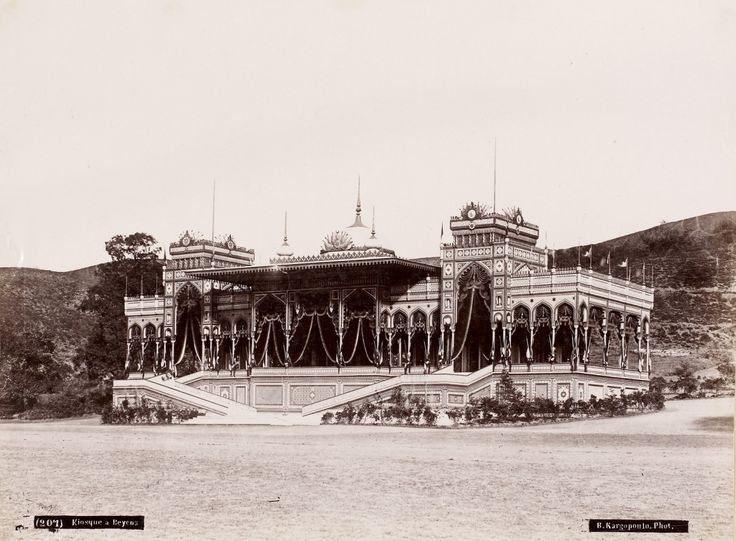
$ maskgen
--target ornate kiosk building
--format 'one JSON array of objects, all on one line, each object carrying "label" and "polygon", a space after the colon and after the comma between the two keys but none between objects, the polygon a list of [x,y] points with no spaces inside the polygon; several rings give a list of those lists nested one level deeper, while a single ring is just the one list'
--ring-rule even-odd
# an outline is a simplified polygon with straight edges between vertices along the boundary
[{"label": "ornate kiosk building", "polygon": [[649,388],[649,320],[653,302],[653,289],[579,267],[562,269],[549,266],[548,250],[537,247],[540,228],[526,221],[518,209],[503,213],[489,212],[484,205],[469,203],[450,219],[451,238],[442,238],[438,256],[406,260],[385,246],[363,222],[359,197],[353,224],[326,236],[317,255],[293,256],[284,226],[283,244],[268,265],[254,265],[254,251],[238,246],[231,236],[223,242],[206,241],[188,232],[170,246],[163,272],[164,296],[125,297],[128,334],[127,379],[114,381],[115,401],[147,399],[185,405],[223,416],[257,415],[258,411],[296,412],[313,417],[323,411],[389,394],[396,386],[423,397],[435,406],[461,406],[474,396],[494,394],[502,371],[508,369],[518,389],[527,397],[542,396],[556,400],[579,399]]}]

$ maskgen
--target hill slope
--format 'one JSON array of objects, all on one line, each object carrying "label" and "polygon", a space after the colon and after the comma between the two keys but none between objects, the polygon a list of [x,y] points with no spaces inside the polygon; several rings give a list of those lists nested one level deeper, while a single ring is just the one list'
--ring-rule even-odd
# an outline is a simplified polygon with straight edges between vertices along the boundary
[{"label": "hill slope", "polygon": [[0,268],[0,326],[8,328],[14,324],[34,326],[48,331],[53,338],[59,360],[70,362],[93,320],[90,316],[76,309],[87,290],[96,280],[94,266],[69,272],[61,272],[24,268]]},{"label": "hill slope", "polygon": [[[653,351],[653,365],[656,373],[665,374],[682,361],[694,364],[697,369],[715,365],[718,359],[732,357],[736,348],[736,211],[714,213],[660,225],[656,227],[592,245],[593,269],[600,272],[608,272],[607,256],[610,252],[612,275],[625,279],[628,271],[632,282],[643,283],[642,266],[646,265],[646,284],[655,286],[655,302],[652,317]],[[575,266],[578,261],[578,247],[556,251],[556,265],[560,267]],[[581,256],[581,265],[587,268],[591,260]],[[628,268],[622,268],[617,265],[628,259]],[[583,255],[589,246],[581,248]]]}]

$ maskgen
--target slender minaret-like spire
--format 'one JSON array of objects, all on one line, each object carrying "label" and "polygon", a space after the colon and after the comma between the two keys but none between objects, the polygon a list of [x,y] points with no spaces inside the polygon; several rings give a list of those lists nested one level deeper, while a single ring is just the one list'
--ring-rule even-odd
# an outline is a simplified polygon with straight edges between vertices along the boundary
[{"label": "slender minaret-like spire", "polygon": [[371,248],[376,248],[380,247],[379,242],[376,236],[375,219],[375,206],[373,206],[372,211],[372,220],[371,235],[366,244],[366,247]]},{"label": "slender minaret-like spire", "polygon": [[290,246],[288,242],[287,223],[288,214],[285,210],[284,219],[284,231],[283,242],[280,248],[277,252],[277,256],[282,257],[290,257],[293,255],[293,251]]},{"label": "slender minaret-like spire", "polygon": [[361,218],[361,214],[360,181],[360,175],[358,178],[358,190],[356,207],[355,212],[356,210],[356,215],[354,223],[349,227],[367,227],[363,223]]},{"label": "slender minaret-like spire", "polygon": [[492,209],[492,213],[495,214],[496,212],[496,147],[497,149],[496,142],[496,138],[494,138],[494,157],[493,180],[493,194]]}]

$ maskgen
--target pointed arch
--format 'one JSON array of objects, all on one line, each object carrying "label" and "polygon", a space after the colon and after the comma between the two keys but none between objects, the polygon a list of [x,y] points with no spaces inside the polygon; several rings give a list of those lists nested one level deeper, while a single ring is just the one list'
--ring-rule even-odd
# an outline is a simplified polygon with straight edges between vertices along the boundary
[{"label": "pointed arch", "polygon": [[202,296],[198,287],[191,282],[186,282],[177,292],[175,298],[176,307],[175,334],[177,357],[174,361],[178,375],[184,375],[194,372],[203,366],[203,359],[201,349],[201,322],[203,310]]},{"label": "pointed arch", "polygon": [[532,325],[534,330],[532,343],[533,359],[534,363],[539,363],[550,362],[553,354],[552,326],[552,316],[553,312],[551,306],[545,302],[542,302],[534,308],[534,315]]},{"label": "pointed arch", "polygon": [[526,362],[531,353],[530,313],[530,309],[522,303],[515,306],[512,312],[513,327],[511,332],[510,341],[510,362],[514,364]]},{"label": "pointed arch", "polygon": [[142,338],[142,330],[139,324],[133,323],[129,328],[129,339],[133,340]]},{"label": "pointed arch", "polygon": [[479,369],[489,362],[491,355],[491,276],[483,265],[473,262],[463,269],[457,280],[457,320],[454,349],[451,360],[456,372],[471,372]]}]

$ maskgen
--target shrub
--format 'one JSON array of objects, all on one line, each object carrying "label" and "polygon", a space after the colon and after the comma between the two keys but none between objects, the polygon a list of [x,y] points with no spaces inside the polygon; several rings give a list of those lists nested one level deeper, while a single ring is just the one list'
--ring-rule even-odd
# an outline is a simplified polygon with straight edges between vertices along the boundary
[{"label": "shrub", "polygon": [[425,406],[422,411],[422,414],[425,424],[429,426],[434,426],[436,423],[438,415],[430,406]]},{"label": "shrub", "polygon": [[456,426],[462,418],[464,414],[464,410],[459,408],[450,408],[446,411],[446,415]]},{"label": "shrub", "polygon": [[568,397],[562,405],[562,411],[565,417],[571,417],[575,413],[576,409],[576,404],[572,397]]},{"label": "shrub", "polygon": [[321,424],[330,424],[334,422],[335,415],[331,412],[325,412],[322,417],[321,420]]}]

